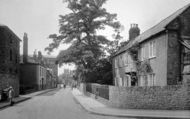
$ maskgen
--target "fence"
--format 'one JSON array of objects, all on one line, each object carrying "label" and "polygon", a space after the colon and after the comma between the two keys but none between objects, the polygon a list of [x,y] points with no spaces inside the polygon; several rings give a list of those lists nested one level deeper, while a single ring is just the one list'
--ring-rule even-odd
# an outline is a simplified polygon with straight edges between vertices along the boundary
[{"label": "fence", "polygon": [[97,96],[99,96],[108,100],[109,100],[109,86],[107,85],[103,85],[95,84],[91,85],[93,84],[86,84],[86,91],[93,94]]}]

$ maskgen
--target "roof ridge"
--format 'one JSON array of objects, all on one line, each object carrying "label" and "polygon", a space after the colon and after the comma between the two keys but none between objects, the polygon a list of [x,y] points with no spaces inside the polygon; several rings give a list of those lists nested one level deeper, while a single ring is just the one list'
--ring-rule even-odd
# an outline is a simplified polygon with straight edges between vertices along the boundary
[{"label": "roof ridge", "polygon": [[186,10],[190,7],[190,3],[188,3],[188,4],[182,7],[170,15],[159,22],[153,26],[151,27],[147,30],[143,32],[138,36],[134,39],[130,41],[129,42],[129,43],[125,45],[119,50],[118,51],[114,56],[115,56],[123,52],[133,45],[134,43],[139,42],[139,43],[142,42],[147,39],[153,36],[154,35],[159,33],[163,31],[164,30],[166,29],[164,28],[176,18],[180,15]]},{"label": "roof ridge", "polygon": [[[140,34],[139,37],[140,35],[149,30],[150,30],[158,25],[172,16],[175,15],[176,13],[180,11],[182,12],[176,16],[178,16],[182,13],[190,6],[190,3],[189,3],[186,5],[177,10],[148,29]],[[182,10],[183,8],[184,10]],[[187,8],[185,9],[185,8]],[[182,10],[182,11],[181,10]]]}]

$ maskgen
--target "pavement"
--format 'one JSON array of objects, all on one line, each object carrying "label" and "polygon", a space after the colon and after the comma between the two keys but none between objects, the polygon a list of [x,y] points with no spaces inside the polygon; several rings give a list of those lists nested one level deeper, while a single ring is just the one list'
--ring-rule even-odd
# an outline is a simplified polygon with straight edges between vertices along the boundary
[{"label": "pavement", "polygon": [[93,114],[91,114],[84,110],[81,106],[73,97],[72,93],[72,89],[68,87],[69,88],[63,89],[58,89],[32,97],[30,100],[26,101],[23,102],[2,110],[0,110],[0,119],[136,119],[134,118],[126,118],[116,117],[104,116]]},{"label": "pavement", "polygon": [[[24,95],[20,95],[20,96],[13,99],[14,103],[16,104],[30,99],[35,96],[43,94],[53,90],[56,90],[54,89],[48,89],[40,91],[39,91]],[[2,101],[4,102],[0,102],[0,109],[2,109],[10,106],[10,102],[8,101]]]},{"label": "pavement", "polygon": [[126,117],[143,118],[155,118],[162,119],[160,118],[169,119],[190,119],[190,110],[152,110],[134,109],[121,109],[109,107],[94,99],[90,97],[86,96],[77,89],[75,89],[77,88],[73,89],[72,93],[75,99],[84,109],[90,113],[94,114],[107,116],[122,117]]}]

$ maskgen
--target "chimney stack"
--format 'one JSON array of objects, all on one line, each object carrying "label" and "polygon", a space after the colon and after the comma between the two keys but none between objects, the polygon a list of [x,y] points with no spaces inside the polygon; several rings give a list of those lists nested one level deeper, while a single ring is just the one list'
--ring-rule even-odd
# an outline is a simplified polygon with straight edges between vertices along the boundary
[{"label": "chimney stack", "polygon": [[24,33],[23,42],[23,63],[27,63],[28,61],[28,40],[27,33]]},{"label": "chimney stack", "polygon": [[129,30],[129,40],[135,39],[139,34],[140,36],[140,29],[138,28],[138,24],[131,24],[131,28]]}]

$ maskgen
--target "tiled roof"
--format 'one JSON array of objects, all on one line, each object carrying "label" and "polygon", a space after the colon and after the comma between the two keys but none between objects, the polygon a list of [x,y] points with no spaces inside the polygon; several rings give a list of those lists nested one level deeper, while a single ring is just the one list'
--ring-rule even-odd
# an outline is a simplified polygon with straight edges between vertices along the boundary
[{"label": "tiled roof", "polygon": [[178,10],[174,13],[166,18],[156,25],[144,32],[140,35],[134,39],[132,40],[126,45],[119,50],[115,55],[115,56],[125,51],[133,45],[133,44],[142,42],[143,41],[163,31],[164,31],[168,24],[170,23],[180,15],[187,9],[190,7],[190,4],[187,5],[182,8]]}]

